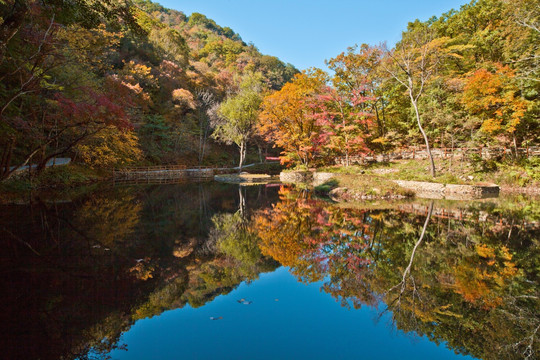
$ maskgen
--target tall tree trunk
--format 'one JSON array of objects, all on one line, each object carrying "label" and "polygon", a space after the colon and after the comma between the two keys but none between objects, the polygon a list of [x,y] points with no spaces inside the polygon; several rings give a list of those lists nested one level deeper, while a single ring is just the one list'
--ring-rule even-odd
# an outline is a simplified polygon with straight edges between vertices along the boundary
[{"label": "tall tree trunk", "polygon": [[199,155],[198,159],[199,167],[202,163],[203,153],[203,140],[202,125],[199,130],[200,130],[199,139]]},{"label": "tall tree trunk", "polygon": [[382,136],[384,136],[384,130],[383,126],[382,121],[379,114],[379,110],[376,101],[373,106],[375,110],[377,126],[378,126],[379,135]]},{"label": "tall tree trunk", "polygon": [[430,168],[431,176],[434,177],[436,176],[436,171],[433,157],[431,151],[428,138],[422,126],[420,117],[418,109],[418,105],[411,93],[410,94],[411,102],[414,108],[419,129],[424,139],[426,146],[427,153],[430,161]]},{"label": "tall tree trunk", "polygon": [[383,132],[383,137],[386,133],[386,117],[385,110],[384,101],[381,97],[382,118]]},{"label": "tall tree trunk", "polygon": [[2,179],[10,173],[10,167],[13,150],[15,146],[16,138],[15,136],[11,136],[6,145],[3,152],[1,161],[0,166],[0,180]]},{"label": "tall tree trunk", "polygon": [[206,147],[208,139],[208,135],[209,131],[207,122],[202,122],[200,125],[199,148],[199,165],[201,165],[204,159],[205,155]]},{"label": "tall tree trunk", "polygon": [[451,152],[449,166],[449,170],[452,172],[453,169],[452,168],[454,153],[454,135],[452,132],[451,137]]},{"label": "tall tree trunk", "polygon": [[512,135],[513,139],[513,143],[515,154],[515,159],[517,162],[518,157],[519,157],[518,153],[517,140],[514,132]]},{"label": "tall tree trunk", "polygon": [[245,157],[246,149],[246,143],[243,139],[240,144],[240,153],[239,168],[239,172],[241,172]]}]

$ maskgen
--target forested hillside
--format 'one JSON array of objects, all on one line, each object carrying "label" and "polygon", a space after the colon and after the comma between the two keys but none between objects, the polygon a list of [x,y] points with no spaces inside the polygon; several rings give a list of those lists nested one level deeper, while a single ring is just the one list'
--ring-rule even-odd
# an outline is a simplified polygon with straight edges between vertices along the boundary
[{"label": "forested hillside", "polygon": [[228,156],[210,137],[213,128],[219,126],[221,117],[217,113],[218,105],[230,94],[236,93],[244,77],[258,77],[261,89],[279,89],[298,71],[290,64],[285,64],[275,57],[261,54],[253,44],[247,44],[230,28],[221,26],[201,14],[195,13],[188,17],[184,13],[168,9],[147,0],[123,1],[110,0],[104,1],[85,0],[63,1],[8,0],[0,2],[0,121],[1,179],[9,176],[15,166],[37,163],[39,172],[50,158],[68,156],[91,167],[108,167],[135,164],[158,164],[169,163],[195,165],[230,160]]},{"label": "forested hillside", "polygon": [[[337,157],[344,158],[347,166],[352,156],[370,153],[383,153],[414,146],[454,148],[504,147],[513,150],[513,162],[519,159],[517,148],[539,144],[540,90],[540,12],[537,0],[474,0],[458,9],[424,21],[411,21],[394,48],[384,44],[354,45],[327,61],[330,72],[313,68],[300,73],[290,64],[285,64],[275,57],[261,54],[254,45],[244,43],[239,34],[198,13],[188,16],[147,0],[134,0],[130,2],[82,0],[64,1],[0,0],[0,116],[1,178],[7,178],[15,167],[35,162],[41,171],[49,158],[68,156],[85,166],[97,168],[143,164],[222,165],[245,159],[246,149],[258,147],[260,153],[274,144],[282,153],[282,162],[305,166],[334,164]],[[431,173],[435,176],[437,166],[431,161]],[[238,151],[222,144],[236,144]]]}]

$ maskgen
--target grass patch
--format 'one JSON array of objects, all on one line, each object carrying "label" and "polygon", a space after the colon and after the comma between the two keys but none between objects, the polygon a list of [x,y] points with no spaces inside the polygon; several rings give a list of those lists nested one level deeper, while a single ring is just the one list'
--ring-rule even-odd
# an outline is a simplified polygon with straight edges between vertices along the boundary
[{"label": "grass patch", "polygon": [[342,174],[364,174],[386,179],[422,181],[449,184],[467,184],[492,183],[503,186],[528,187],[540,187],[540,159],[533,158],[516,163],[502,162],[496,162],[492,160],[485,160],[486,164],[480,164],[476,161],[461,161],[461,159],[435,159],[437,177],[433,178],[430,174],[430,167],[428,159],[400,160],[388,163],[375,163],[364,166],[339,167],[335,166],[320,169],[320,171],[331,172]]},{"label": "grass patch", "polygon": [[366,166],[350,165],[352,166],[347,167],[343,166],[331,166],[323,167],[319,169],[316,170],[319,172],[324,172],[342,174],[362,174],[366,172]]},{"label": "grass patch", "polygon": [[339,187],[339,181],[336,179],[330,179],[322,184],[315,187],[314,188],[315,193],[318,195],[326,195],[332,190],[338,187]]},{"label": "grass patch", "polygon": [[392,181],[383,177],[372,175],[365,175],[343,174],[338,177],[339,186],[347,188],[361,194],[370,195],[377,195],[381,196],[392,195],[397,195],[410,196],[414,194],[410,191],[401,187]]}]

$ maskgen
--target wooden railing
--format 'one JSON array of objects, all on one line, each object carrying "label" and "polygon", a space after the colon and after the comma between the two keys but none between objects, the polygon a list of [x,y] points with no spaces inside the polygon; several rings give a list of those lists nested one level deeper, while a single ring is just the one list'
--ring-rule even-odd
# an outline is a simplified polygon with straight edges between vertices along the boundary
[{"label": "wooden railing", "polygon": [[158,165],[156,166],[142,166],[134,167],[116,168],[112,169],[112,177],[113,181],[120,180],[124,181],[129,180],[144,180],[171,179],[171,180],[185,178],[208,178],[209,176],[205,174],[206,170],[212,170],[212,177],[214,172],[221,170],[220,168],[207,166],[199,166],[187,168],[187,165]]},{"label": "wooden railing", "polygon": [[137,171],[151,171],[156,170],[154,171],[163,170],[181,170],[186,169],[186,165],[158,165],[156,166],[149,166],[129,167],[119,168],[115,168],[112,170],[116,172]]}]

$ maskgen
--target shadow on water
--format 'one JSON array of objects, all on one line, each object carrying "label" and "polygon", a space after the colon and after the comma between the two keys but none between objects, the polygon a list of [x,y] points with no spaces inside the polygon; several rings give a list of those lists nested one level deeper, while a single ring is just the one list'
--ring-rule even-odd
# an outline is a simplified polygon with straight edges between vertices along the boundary
[{"label": "shadow on water", "polygon": [[44,359],[102,357],[121,345],[119,339],[136,321],[189,305],[193,308],[202,307],[219,295],[229,293],[241,283],[257,280],[261,273],[273,271],[281,265],[290,267],[290,272],[301,282],[323,281],[322,289],[348,308],[373,307],[381,316],[389,312],[394,327],[405,332],[426,336],[436,343],[444,343],[456,352],[484,359],[508,359],[533,358],[539,354],[539,265],[540,211],[536,201],[482,201],[465,203],[446,201],[364,204],[349,208],[315,199],[308,190],[296,191],[290,188],[240,187],[215,182],[104,188],[61,202],[35,200],[30,204],[0,206],[2,316],[0,320],[3,335],[0,345],[8,359]]},{"label": "shadow on water", "polygon": [[[189,304],[194,307],[200,306],[221,293],[229,291],[243,281],[257,278],[259,273],[273,270],[278,264],[259,255],[249,271],[236,267],[234,262],[216,252],[213,218],[219,214],[237,213],[239,208],[238,187],[213,183],[192,183],[163,186],[106,188],[62,202],[33,200],[31,205],[16,205],[0,206],[1,272],[0,286],[2,310],[0,321],[3,335],[0,341],[3,356],[10,359],[48,359],[84,357],[90,348],[104,353],[116,347],[120,334],[138,319],[157,315],[165,310]],[[275,200],[277,189],[254,188],[242,190],[245,201],[243,211],[248,213]],[[220,273],[229,268],[228,279],[217,279]]]}]

